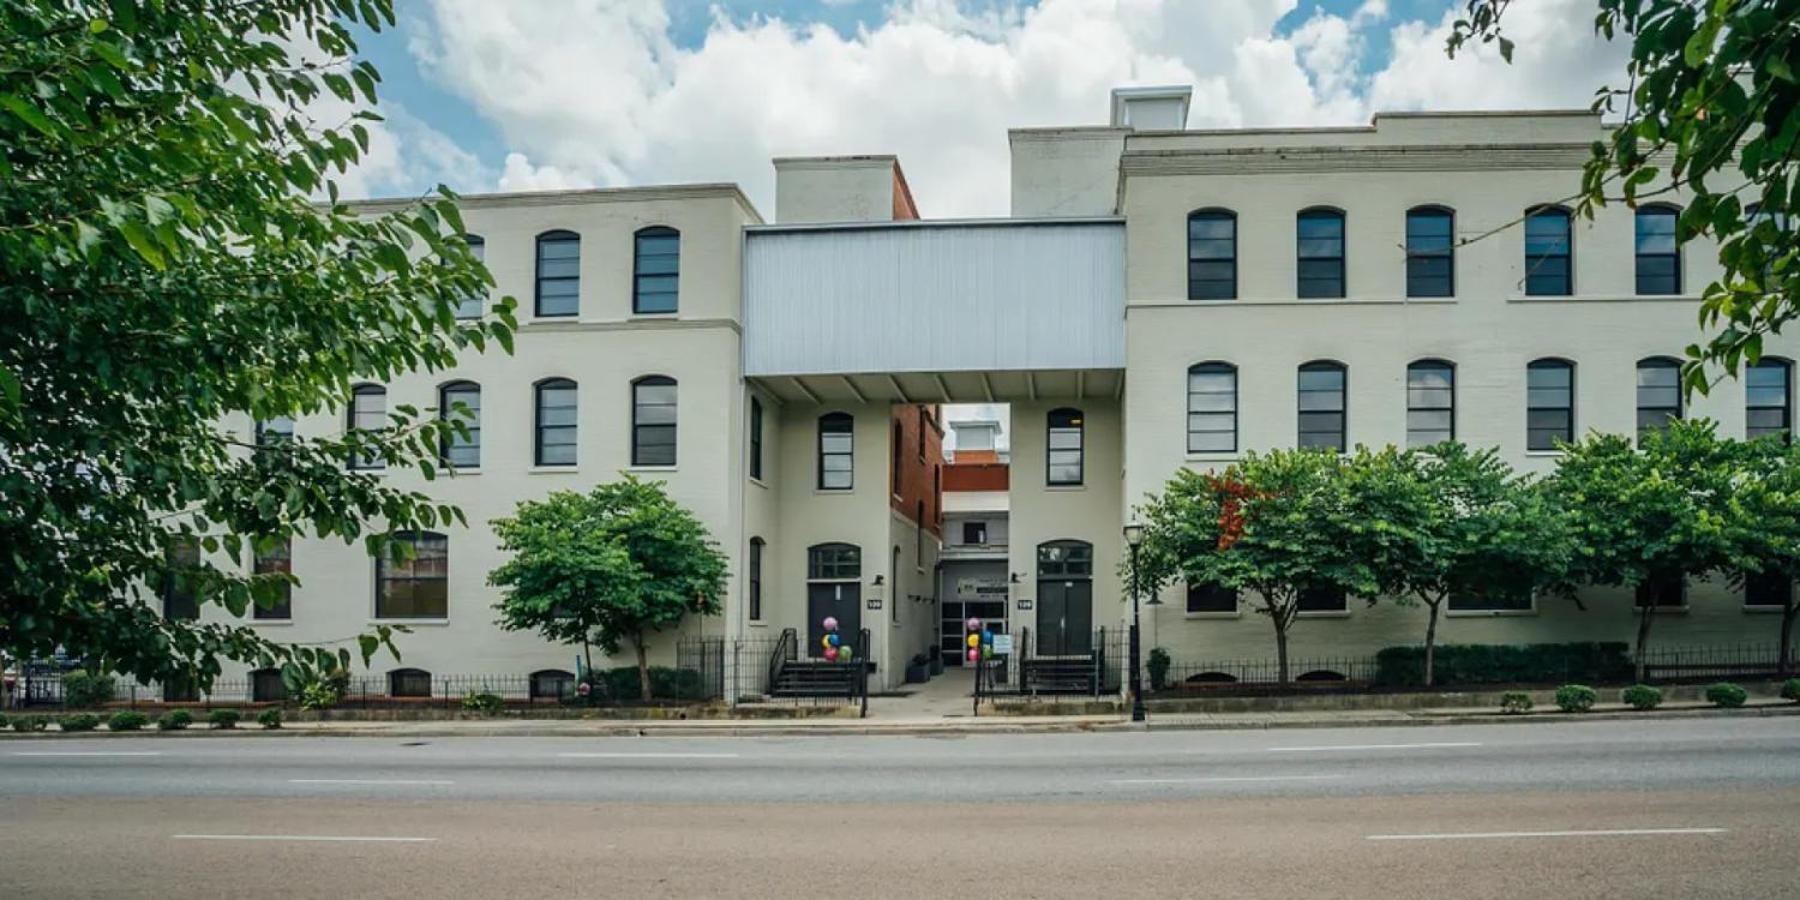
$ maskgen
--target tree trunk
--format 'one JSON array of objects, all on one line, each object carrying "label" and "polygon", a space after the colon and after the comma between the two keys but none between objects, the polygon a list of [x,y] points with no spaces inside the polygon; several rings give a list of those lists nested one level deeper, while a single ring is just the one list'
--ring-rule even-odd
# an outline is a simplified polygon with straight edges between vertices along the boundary
[{"label": "tree trunk", "polygon": [[1646,664],[1646,651],[1653,618],[1660,598],[1652,591],[1647,603],[1640,611],[1640,620],[1637,634],[1635,656],[1635,681],[1640,684],[1645,682]]},{"label": "tree trunk", "polygon": [[1780,630],[1780,643],[1778,649],[1778,676],[1784,678],[1788,677],[1792,669],[1791,650],[1791,643],[1796,614],[1800,612],[1800,604],[1790,603],[1784,608]]},{"label": "tree trunk", "polygon": [[585,669],[583,673],[583,678],[591,685],[594,679],[591,652],[591,647],[588,639],[584,634],[583,641],[583,653]]},{"label": "tree trunk", "polygon": [[653,699],[652,685],[647,660],[647,653],[642,633],[634,634],[634,642],[640,678],[640,683],[642,699],[647,702]]},{"label": "tree trunk", "polygon": [[1434,683],[1435,634],[1438,623],[1439,613],[1439,602],[1426,601],[1429,610],[1428,617],[1428,624],[1425,641],[1424,666],[1424,686],[1432,687]]},{"label": "tree trunk", "polygon": [[1289,669],[1287,633],[1288,621],[1285,616],[1278,614],[1271,617],[1275,624],[1278,661],[1278,680],[1283,687],[1289,683]]}]

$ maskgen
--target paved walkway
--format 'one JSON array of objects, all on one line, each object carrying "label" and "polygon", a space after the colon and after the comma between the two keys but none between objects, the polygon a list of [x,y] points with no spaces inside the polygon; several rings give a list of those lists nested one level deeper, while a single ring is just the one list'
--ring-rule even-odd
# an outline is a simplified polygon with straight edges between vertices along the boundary
[{"label": "paved walkway", "polygon": [[949,667],[941,674],[924,683],[905,685],[906,695],[870,697],[869,718],[882,721],[951,719],[973,717],[972,692],[974,681],[974,670],[962,667]]}]

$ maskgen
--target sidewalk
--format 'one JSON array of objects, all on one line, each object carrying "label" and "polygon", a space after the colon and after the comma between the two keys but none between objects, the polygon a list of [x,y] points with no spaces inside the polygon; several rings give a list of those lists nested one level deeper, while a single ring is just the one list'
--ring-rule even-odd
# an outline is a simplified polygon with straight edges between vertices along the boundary
[{"label": "sidewalk", "polygon": [[[436,721],[339,721],[286,723],[276,731],[251,726],[225,731],[209,729],[198,723],[190,730],[175,732],[142,731],[126,734],[174,738],[315,736],[406,738],[441,737],[692,737],[743,736],[945,735],[1261,729],[1498,724],[1800,715],[1800,703],[1760,698],[1739,709],[1719,709],[1703,703],[1670,703],[1655,711],[1639,711],[1617,704],[1600,704],[1588,713],[1572,714],[1542,710],[1524,715],[1503,715],[1490,708],[1441,708],[1417,710],[1340,710],[1295,712],[1153,713],[1143,725],[1131,724],[1128,714],[1040,716],[997,715],[976,717],[907,716],[865,718],[655,720],[633,721],[588,719],[539,720],[502,718]],[[34,734],[0,733],[0,740],[24,740],[62,737],[59,731]],[[67,735],[71,737],[106,737],[110,732],[101,731]]]}]

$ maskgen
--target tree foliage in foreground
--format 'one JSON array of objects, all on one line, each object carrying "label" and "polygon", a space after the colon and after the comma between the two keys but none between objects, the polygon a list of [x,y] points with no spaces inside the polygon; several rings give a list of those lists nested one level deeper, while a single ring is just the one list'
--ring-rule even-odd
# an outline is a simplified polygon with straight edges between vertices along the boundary
[{"label": "tree foliage in foreground", "polygon": [[[235,618],[278,600],[291,576],[247,574],[251,558],[300,535],[366,541],[371,552],[405,553],[385,535],[462,520],[459,511],[344,466],[353,455],[381,459],[391,468],[430,464],[447,426],[401,406],[390,430],[340,437],[305,436],[257,450],[250,423],[335,410],[355,382],[450,367],[458,353],[511,342],[511,299],[484,321],[457,321],[459,299],[490,290],[492,279],[456,237],[464,230],[447,191],[381,216],[361,216],[338,201],[335,180],[367,150],[378,74],[355,56],[354,29],[392,25],[392,0],[6,0],[0,3],[0,573],[0,649],[30,657],[62,649],[95,665],[147,679],[190,679],[205,687],[227,659],[283,668],[293,681],[313,669],[347,667],[354,638],[366,660],[389,636],[386,628],[323,646],[283,646],[238,623],[169,620],[159,611],[159,590],[172,585]],[[307,112],[323,103],[347,110],[340,121],[315,121]],[[198,560],[169,550],[185,537],[204,549]]]},{"label": "tree foliage in foreground", "polygon": [[726,583],[727,561],[696,516],[669,497],[661,482],[645,482],[627,474],[621,481],[598,485],[590,493],[556,492],[541,500],[520,502],[515,516],[492,522],[502,549],[512,557],[490,573],[489,582],[504,589],[498,622],[505,630],[534,630],[553,641],[582,644],[587,668],[592,671],[591,644],[613,655],[628,641],[635,654],[643,700],[654,697],[646,644],[653,633],[676,629],[688,615],[717,615]]},{"label": "tree foliage in foreground", "polygon": [[[1799,208],[1800,105],[1800,4],[1792,0],[1598,0],[1594,28],[1606,39],[1630,42],[1627,83],[1601,88],[1594,105],[1622,123],[1602,141],[1596,141],[1584,171],[1577,209],[1591,217],[1595,208],[1616,200],[1631,205],[1680,189],[1688,194],[1676,235],[1681,243],[1704,235],[1718,241],[1722,277],[1705,287],[1699,318],[1709,337],[1687,349],[1686,384],[1704,392],[1710,384],[1709,367],[1722,367],[1729,375],[1761,358],[1764,338],[1800,315],[1800,239],[1790,221]],[[1502,30],[1511,0],[1466,0],[1465,16],[1453,26],[1447,49],[1452,54],[1471,43],[1495,43],[1509,62],[1513,46]]]}]

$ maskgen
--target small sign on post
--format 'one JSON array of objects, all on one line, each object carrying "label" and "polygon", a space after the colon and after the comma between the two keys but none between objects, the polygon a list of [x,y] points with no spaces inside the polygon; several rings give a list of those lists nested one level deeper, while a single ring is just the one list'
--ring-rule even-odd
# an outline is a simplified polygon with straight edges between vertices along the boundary
[{"label": "small sign on post", "polygon": [[995,634],[993,637],[992,646],[994,655],[998,656],[1011,654],[1013,647],[1013,637],[1009,634]]}]

